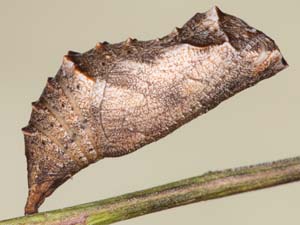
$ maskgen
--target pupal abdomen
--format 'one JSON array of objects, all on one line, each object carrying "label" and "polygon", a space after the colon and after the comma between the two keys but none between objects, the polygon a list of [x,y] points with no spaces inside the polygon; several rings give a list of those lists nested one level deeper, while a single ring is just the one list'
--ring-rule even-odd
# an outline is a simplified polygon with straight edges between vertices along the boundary
[{"label": "pupal abdomen", "polygon": [[28,168],[29,195],[25,209],[26,214],[35,213],[46,198],[60,185],[83,168],[105,157],[115,157],[130,153],[145,145],[162,138],[184,124],[215,107],[224,100],[264,79],[272,76],[287,66],[278,48],[273,41],[261,32],[251,27],[238,18],[225,14],[215,7],[203,14],[198,13],[182,27],[157,40],[141,41],[130,39],[117,44],[99,43],[92,49],[84,53],[69,52],[64,58],[62,65],[54,78],[49,78],[40,99],[32,104],[32,112],[28,127],[23,128]]}]

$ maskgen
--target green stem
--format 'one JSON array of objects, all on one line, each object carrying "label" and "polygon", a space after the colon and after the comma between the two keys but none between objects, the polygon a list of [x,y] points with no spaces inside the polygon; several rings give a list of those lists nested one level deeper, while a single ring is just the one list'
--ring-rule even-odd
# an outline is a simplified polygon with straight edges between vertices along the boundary
[{"label": "green stem", "polygon": [[300,180],[300,157],[271,162],[252,166],[213,172],[209,172],[201,176],[194,177],[172,183],[108,199],[66,208],[2,221],[0,221],[0,225],[43,224],[58,224],[82,224],[99,225],[110,224],[116,222],[175,207],[202,201],[206,200],[219,198],[245,192],[274,186]]}]

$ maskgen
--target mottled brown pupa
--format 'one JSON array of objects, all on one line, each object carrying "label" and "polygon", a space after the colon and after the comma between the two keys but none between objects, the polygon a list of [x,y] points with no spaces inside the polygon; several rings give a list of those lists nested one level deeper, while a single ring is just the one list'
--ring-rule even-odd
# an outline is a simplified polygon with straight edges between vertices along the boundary
[{"label": "mottled brown pupa", "polygon": [[223,13],[216,6],[205,13],[198,13],[180,28],[176,28],[173,32],[159,39],[147,41],[140,41],[130,38],[124,42],[113,44],[99,43],[92,49],[84,53],[69,52],[63,59],[62,65],[54,78],[49,78],[40,99],[32,104],[32,112],[28,127],[23,128],[28,167],[28,177],[29,193],[25,210],[26,214],[35,213],[46,198],[59,186],[83,168],[105,157],[115,157],[125,155],[165,136],[184,124],[215,107],[224,100],[264,79],[269,78],[288,66],[273,40],[260,31],[251,27],[239,18]]}]

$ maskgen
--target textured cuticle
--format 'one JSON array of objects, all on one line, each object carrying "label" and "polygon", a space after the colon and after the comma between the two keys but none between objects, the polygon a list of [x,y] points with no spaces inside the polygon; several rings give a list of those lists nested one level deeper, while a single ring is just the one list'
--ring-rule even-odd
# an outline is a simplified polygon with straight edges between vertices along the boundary
[{"label": "textured cuticle", "polygon": [[105,157],[118,157],[132,152],[169,134],[186,123],[212,109],[228,98],[260,81],[270,77],[288,66],[273,40],[260,31],[256,30],[237,17],[224,13],[217,6],[205,13],[198,13],[180,28],[163,37],[148,41],[141,41],[131,38],[119,43],[111,44],[107,42],[97,43],[95,47],[84,53],[69,51],[63,58],[62,64],[56,75],[48,80],[40,99],[34,103],[29,125],[23,129],[28,169],[28,177],[29,193],[25,210],[26,214],[35,213],[44,200],[59,186],[83,168]]}]

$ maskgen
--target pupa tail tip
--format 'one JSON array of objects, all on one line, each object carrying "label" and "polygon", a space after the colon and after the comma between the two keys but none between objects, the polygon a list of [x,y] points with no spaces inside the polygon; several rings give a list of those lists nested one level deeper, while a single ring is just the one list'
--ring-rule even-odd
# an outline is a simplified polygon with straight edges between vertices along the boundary
[{"label": "pupa tail tip", "polygon": [[30,215],[38,212],[38,210],[39,206],[43,203],[46,197],[48,192],[51,191],[51,186],[53,182],[51,182],[47,181],[49,182],[44,182],[40,184],[33,184],[29,189],[27,201],[25,207],[25,215]]}]

